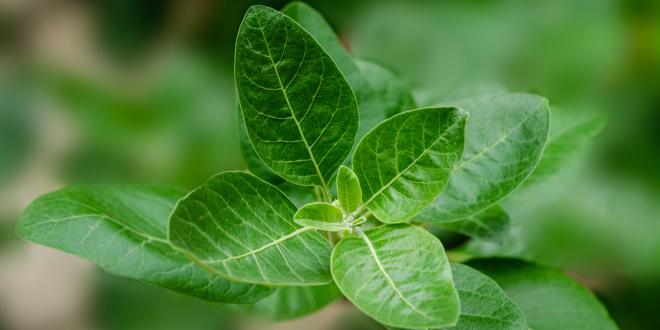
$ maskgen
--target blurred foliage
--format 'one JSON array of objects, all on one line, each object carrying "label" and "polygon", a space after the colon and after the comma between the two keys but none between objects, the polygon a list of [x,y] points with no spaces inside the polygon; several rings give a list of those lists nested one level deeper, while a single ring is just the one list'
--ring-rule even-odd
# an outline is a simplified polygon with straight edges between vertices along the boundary
[{"label": "blurred foliage", "polygon": [[128,330],[146,330],[150,329],[171,330],[189,329],[208,330],[233,329],[237,327],[238,321],[232,312],[222,305],[208,303],[186,296],[158,288],[139,282],[124,279],[99,272],[97,276],[97,291],[94,304],[95,318],[102,325],[102,329],[111,330],[117,329]]}]

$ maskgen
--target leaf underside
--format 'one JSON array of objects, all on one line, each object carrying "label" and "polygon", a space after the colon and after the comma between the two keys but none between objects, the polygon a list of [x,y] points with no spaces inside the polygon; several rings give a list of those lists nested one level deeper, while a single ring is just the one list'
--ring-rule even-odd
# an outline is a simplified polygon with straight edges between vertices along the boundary
[{"label": "leaf underside", "polygon": [[345,238],[336,245],[332,257],[332,273],[336,283],[345,296],[366,314],[385,325],[406,328],[441,327],[455,324],[459,313],[459,300],[453,285],[451,270],[440,241],[425,230],[415,226],[401,224],[383,226],[364,232],[362,238],[352,236]]},{"label": "leaf underside", "polygon": [[339,231],[345,229],[343,222],[343,215],[341,210],[332,204],[320,202],[315,202],[306,205],[297,211],[294,217],[295,222],[300,225],[326,231]]},{"label": "leaf underside", "polygon": [[22,238],[86,258],[110,273],[139,280],[208,300],[233,303],[251,303],[271,293],[272,289],[257,285],[232,282],[221,277],[212,275],[189,260],[167,241],[167,220],[177,199],[184,194],[177,190],[131,186],[91,186],[65,188],[45,195],[34,201],[26,210],[17,227],[17,234]]},{"label": "leaf underside", "polygon": [[475,238],[489,240],[499,238],[501,234],[507,231],[510,225],[510,217],[503,208],[498,204],[496,204],[481,212],[460,220],[448,222],[442,222],[437,225],[440,227]]},{"label": "leaf underside", "polygon": [[170,219],[170,239],[174,245],[190,252],[192,258],[212,272],[237,281],[269,285],[315,285],[326,284],[331,280],[329,269],[330,244],[324,237],[310,228],[302,228],[293,221],[295,207],[282,192],[273,186],[250,174],[241,172],[225,172],[211,178],[204,184],[179,201]]},{"label": "leaf underside", "polygon": [[253,6],[247,12],[238,32],[235,57],[235,75],[240,103],[249,138],[262,161],[277,174],[292,182],[303,185],[316,185],[327,188],[327,182],[351,150],[358,127],[358,116],[356,100],[350,87],[333,61],[309,34],[288,16],[267,7]]}]

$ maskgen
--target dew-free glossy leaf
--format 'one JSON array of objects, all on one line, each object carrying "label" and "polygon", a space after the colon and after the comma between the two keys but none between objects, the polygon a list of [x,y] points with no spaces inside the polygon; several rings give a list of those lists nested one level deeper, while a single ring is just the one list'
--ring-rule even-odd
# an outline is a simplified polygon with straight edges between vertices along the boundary
[{"label": "dew-free glossy leaf", "polygon": [[284,180],[267,167],[259,157],[249,139],[244,120],[239,105],[237,110],[239,111],[239,132],[240,152],[250,172],[263,180],[276,185],[282,183]]},{"label": "dew-free glossy leaf", "polygon": [[252,6],[246,13],[237,36],[235,59],[235,76],[241,108],[250,140],[262,161],[276,173],[289,181],[303,185],[316,185],[327,188],[327,182],[351,150],[358,127],[358,115],[355,97],[343,76],[332,60],[315,40],[291,18],[273,9],[262,6]]},{"label": "dew-free glossy leaf", "polygon": [[296,208],[279,189],[250,174],[241,172],[224,172],[213,177],[179,201],[170,219],[170,239],[174,245],[189,252],[190,257],[213,273],[238,281],[270,285],[318,285],[328,283],[331,279],[329,270],[330,244],[324,237],[310,228],[300,228],[293,219]]},{"label": "dew-free glossy leaf", "polygon": [[358,104],[360,116],[360,125],[357,136],[357,141],[371,129],[384,120],[402,111],[416,108],[414,100],[408,86],[389,70],[381,65],[367,60],[353,58],[342,45],[333,30],[320,13],[306,4],[299,2],[293,2],[285,7],[282,12],[293,19],[309,32],[319,43],[334,61],[346,78],[356,97]]},{"label": "dew-free glossy leaf", "polygon": [[338,287],[348,299],[365,313],[376,320],[388,326],[407,328],[442,327],[455,324],[459,314],[459,300],[453,284],[451,270],[440,241],[421,227],[401,224],[399,225],[387,225],[366,231],[359,237],[352,236],[344,239],[336,245],[332,255],[332,274]]},{"label": "dew-free glossy leaf", "polygon": [[472,237],[482,239],[493,239],[499,237],[499,235],[508,229],[511,221],[507,213],[500,205],[497,204],[481,212],[460,220],[447,222],[438,223],[438,226],[456,232]]},{"label": "dew-free glossy leaf", "polygon": [[457,163],[448,185],[434,202],[417,217],[421,220],[436,223],[461,219],[480,212],[493,205],[517,188],[534,169],[540,157],[548,135],[549,115],[547,100],[537,96],[526,94],[498,94],[478,96],[474,98],[451,102],[450,105],[460,107],[470,113],[470,118],[465,131],[465,150],[461,160]]},{"label": "dew-free glossy leaf", "polygon": [[339,170],[337,177],[337,193],[339,202],[341,207],[346,213],[350,213],[356,210],[362,202],[362,193],[359,180],[354,172],[349,168],[342,165]]},{"label": "dew-free glossy leaf", "polygon": [[387,223],[403,222],[415,215],[431,203],[447,184],[450,175],[463,150],[463,136],[467,115],[461,110],[454,108],[425,108],[402,113],[387,120],[376,127],[363,138],[353,155],[353,168],[359,179],[365,201],[363,207],[367,208],[380,220]]},{"label": "dew-free glossy leaf", "polygon": [[273,294],[253,304],[245,305],[238,305],[239,308],[249,313],[258,315],[273,320],[286,320],[296,318],[309,314],[318,310],[333,302],[341,297],[341,293],[333,282],[329,284],[320,286],[302,286],[282,287],[276,288]]},{"label": "dew-free glossy leaf", "polygon": [[482,259],[469,262],[468,264],[492,278],[520,308],[526,316],[528,328],[542,330],[549,329],[604,329],[617,329],[616,325],[611,319],[603,306],[592,293],[556,269],[544,267],[514,259]]},{"label": "dew-free glossy leaf", "polygon": [[45,195],[34,201],[26,210],[17,226],[17,234],[22,238],[86,258],[109,273],[140,280],[156,285],[209,300],[234,303],[246,303],[253,302],[269,294],[272,290],[263,286],[233,282],[209,273],[188,259],[167,241],[167,220],[177,200],[184,193],[170,189],[124,186],[91,186],[65,188]]},{"label": "dew-free glossy leaf", "polygon": [[339,231],[345,229],[345,226],[342,221],[343,219],[343,215],[341,209],[329,203],[320,202],[316,202],[305,205],[297,211],[294,217],[295,222],[300,225],[305,227],[309,227],[320,230],[329,231]]}]

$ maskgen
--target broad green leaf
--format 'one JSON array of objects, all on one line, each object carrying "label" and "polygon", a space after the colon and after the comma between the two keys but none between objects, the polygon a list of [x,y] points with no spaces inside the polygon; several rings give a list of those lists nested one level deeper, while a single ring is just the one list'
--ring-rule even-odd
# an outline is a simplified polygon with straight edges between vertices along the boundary
[{"label": "broad green leaf", "polygon": [[366,231],[358,237],[352,236],[345,238],[337,244],[332,255],[332,274],[339,288],[347,298],[365,313],[376,320],[388,326],[407,328],[439,327],[455,325],[459,314],[459,300],[453,284],[451,270],[442,245],[438,239],[420,227],[400,224],[402,225],[387,225]]},{"label": "broad green leaf", "polygon": [[307,32],[288,16],[265,6],[254,6],[249,8],[238,31],[235,58],[235,75],[240,103],[249,138],[262,161],[277,174],[292,182],[303,185],[318,185],[327,190],[327,182],[352,149],[359,122],[355,96],[342,74],[320,45]]},{"label": "broad green leaf", "polygon": [[473,268],[460,264],[452,263],[451,265],[455,286],[458,292],[461,304],[461,314],[458,322],[455,327],[449,329],[501,329],[512,330],[517,329],[526,330],[527,328],[525,317],[520,309],[505,293],[497,284],[496,282]]},{"label": "broad green leaf", "polygon": [[511,221],[507,213],[500,205],[497,204],[481,212],[456,221],[438,223],[438,226],[456,232],[472,237],[482,239],[495,239],[499,237],[501,233],[505,232],[509,227]]},{"label": "broad green leaf", "polygon": [[337,194],[340,205],[345,212],[348,213],[354,212],[362,202],[362,192],[359,181],[355,173],[349,168],[342,165],[339,170],[337,177]]},{"label": "broad green leaf", "polygon": [[594,112],[582,113],[577,113],[562,109],[553,107],[552,112],[552,122],[548,140],[539,164],[526,181],[512,195],[507,198],[507,207],[512,204],[523,204],[521,205],[512,205],[517,208],[526,206],[533,207],[537,206],[539,202],[551,202],[561,197],[570,186],[566,183],[572,181],[584,159],[588,154],[588,149],[597,134],[603,129],[605,122],[604,117]]},{"label": "broad green leaf", "polygon": [[273,294],[253,304],[245,305],[237,305],[238,308],[249,313],[255,314],[273,320],[288,320],[306,315],[316,311],[322,308],[341,297],[341,293],[334,283],[321,286],[302,286],[282,287],[276,288]]},{"label": "broad green leaf", "polygon": [[609,316],[607,311],[592,293],[568,277],[558,270],[540,266],[514,259],[482,259],[469,262],[470,266],[474,267],[495,280],[511,299],[518,305],[525,315],[529,328],[537,330],[552,329],[617,329],[616,325]]},{"label": "broad green leaf", "polygon": [[534,169],[540,157],[548,135],[549,115],[547,100],[537,96],[526,94],[498,94],[478,96],[474,98],[451,102],[451,106],[458,106],[470,113],[470,118],[465,131],[465,149],[461,161],[457,163],[447,186],[434,202],[417,217],[421,220],[436,223],[459,220],[478,213],[490,207],[516,189]]},{"label": "broad green leaf", "polygon": [[[460,300],[461,310],[458,322],[455,326],[441,329],[453,329],[458,330],[469,329],[473,330],[483,329],[524,330],[528,329],[526,323],[525,317],[520,309],[493,280],[476,270],[463,264],[452,263],[451,265],[454,282]],[[270,299],[270,296],[264,299]],[[388,328],[394,330],[396,328]]]},{"label": "broad green leaf", "polygon": [[233,303],[251,303],[273,292],[268,287],[232,282],[209,273],[188,259],[167,241],[167,220],[178,198],[184,195],[179,191],[168,189],[122,186],[99,186],[95,187],[69,187],[47,194],[34,201],[26,210],[17,226],[17,234],[22,238],[86,258],[110,273],[143,281],[208,300]]},{"label": "broad green leaf", "polygon": [[363,138],[353,155],[353,167],[359,179],[365,201],[362,207],[366,207],[380,220],[387,223],[403,222],[415,215],[431,203],[447,184],[450,175],[463,150],[463,136],[467,115],[457,108],[426,108],[402,113],[387,120],[376,127]]},{"label": "broad green leaf", "polygon": [[[243,116],[239,113],[239,132],[240,148],[241,154],[250,172],[263,180],[276,185],[283,182],[284,180],[267,167],[259,157],[249,139]],[[240,112],[240,104],[237,109]]]},{"label": "broad green leaf", "polygon": [[347,228],[343,223],[343,215],[341,209],[329,203],[319,202],[311,203],[304,206],[297,211],[294,217],[295,222],[299,225],[325,231],[339,231]]},{"label": "broad green leaf", "polygon": [[238,281],[269,285],[316,285],[327,284],[331,279],[329,270],[330,244],[324,237],[310,228],[302,228],[295,224],[293,218],[296,208],[279,189],[250,174],[241,172],[224,172],[213,177],[179,201],[170,219],[170,239],[174,245],[189,252],[189,257],[215,274]]},{"label": "broad green leaf", "polygon": [[357,136],[358,140],[379,123],[388,118],[404,110],[414,109],[416,106],[409,87],[390,71],[381,65],[362,59],[354,59],[342,45],[333,30],[320,13],[306,4],[299,2],[292,2],[281,11],[293,19],[311,34],[319,43],[333,60],[346,78],[356,97],[360,115],[360,125]]}]

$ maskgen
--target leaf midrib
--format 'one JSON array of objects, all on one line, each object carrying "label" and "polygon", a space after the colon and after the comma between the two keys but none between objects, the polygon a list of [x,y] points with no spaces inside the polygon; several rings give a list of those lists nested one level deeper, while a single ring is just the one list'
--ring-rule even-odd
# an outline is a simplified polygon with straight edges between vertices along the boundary
[{"label": "leaf midrib", "polygon": [[359,236],[366,244],[374,261],[375,261],[380,272],[384,275],[385,279],[402,301],[414,311],[428,319],[437,319],[427,315],[427,314],[420,310],[416,307],[403,295],[385,269],[378,256],[376,251],[372,244],[371,240],[364,233],[360,233]]},{"label": "leaf midrib", "polygon": [[357,214],[365,208],[377,197],[393,184],[397,180],[407,171],[418,162],[421,158],[427,154],[429,150],[433,148],[438,142],[442,140],[446,140],[445,136],[444,138],[445,133],[455,126],[458,122],[457,122],[448,127],[431,145],[427,148],[407,166],[391,179],[387,184],[382,187],[375,193],[365,202],[362,205],[355,213]]},{"label": "leaf midrib", "polygon": [[300,125],[300,124],[292,107],[280,76],[279,71],[273,59],[272,53],[270,49],[269,44],[266,38],[264,31],[264,27],[263,26],[259,28],[267,50],[269,59],[273,67],[275,73],[281,90],[286,102],[288,108],[292,116],[294,122],[300,135],[311,161],[320,180],[321,186],[324,190],[324,195],[327,195],[328,188],[327,185],[314,156]]}]

